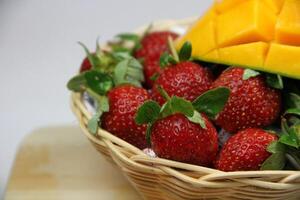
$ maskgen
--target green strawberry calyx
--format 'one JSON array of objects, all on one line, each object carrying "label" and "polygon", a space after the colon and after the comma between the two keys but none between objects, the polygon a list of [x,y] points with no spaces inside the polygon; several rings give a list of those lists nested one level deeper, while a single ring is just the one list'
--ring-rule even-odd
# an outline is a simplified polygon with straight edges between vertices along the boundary
[{"label": "green strawberry calyx", "polygon": [[135,59],[131,54],[127,52],[111,51],[107,51],[101,50],[99,45],[97,43],[95,53],[90,53],[86,46],[80,43],[86,52],[88,58],[92,66],[90,70],[80,73],[69,80],[67,84],[67,88],[72,91],[81,93],[85,92],[93,99],[96,104],[96,112],[88,122],[88,129],[92,134],[96,134],[100,121],[102,114],[109,111],[109,105],[108,101],[107,94],[111,89],[117,86],[124,84],[131,84],[138,87],[141,87],[144,81],[143,68],[139,60]]},{"label": "green strawberry calyx", "polygon": [[289,169],[293,169],[300,170],[300,95],[295,93],[288,93],[286,101],[288,106],[287,108],[281,117],[281,130],[277,132],[279,139],[267,146],[267,151],[271,153],[271,156],[261,165],[261,170],[281,170],[285,168]]},{"label": "green strawberry calyx", "polygon": [[[210,90],[206,92],[201,95],[193,102],[188,101],[183,98],[175,96],[170,97],[167,93],[162,87],[157,87],[161,94],[167,101],[161,106],[156,102],[152,100],[147,101],[139,107],[137,112],[135,118],[136,123],[140,125],[143,124],[147,124],[146,138],[148,143],[151,144],[151,129],[153,125],[157,120],[165,118],[171,115],[179,113],[184,115],[192,122],[198,124],[204,129],[206,129],[205,121],[201,113],[205,114],[210,118],[215,118],[219,112],[223,109],[229,97],[230,91],[227,87],[220,87]],[[200,105],[204,102],[210,102],[211,107],[207,107]],[[217,98],[222,97],[223,98]]]},{"label": "green strawberry calyx", "polygon": [[277,89],[281,89],[280,90],[284,88],[283,80],[281,76],[277,74],[274,74],[263,72],[258,71],[250,69],[246,68],[248,69],[245,69],[242,77],[243,80],[247,80],[251,78],[251,77],[255,77],[259,75],[264,75],[266,82],[266,84],[270,87]]},{"label": "green strawberry calyx", "polygon": [[189,42],[188,41],[184,43],[179,52],[179,53],[176,51],[173,39],[170,36],[168,39],[169,50],[170,48],[171,53],[165,52],[161,55],[160,60],[160,66],[163,68],[169,65],[174,65],[180,62],[188,61],[191,60],[192,48],[192,44]]},{"label": "green strawberry calyx", "polygon": [[112,42],[109,43],[110,48],[115,52],[126,52],[132,55],[135,52],[142,47],[142,46],[141,42],[144,37],[149,34],[152,28],[152,24],[151,23],[141,35],[140,35],[133,33],[123,33],[119,34],[115,37],[116,39],[116,41]]}]

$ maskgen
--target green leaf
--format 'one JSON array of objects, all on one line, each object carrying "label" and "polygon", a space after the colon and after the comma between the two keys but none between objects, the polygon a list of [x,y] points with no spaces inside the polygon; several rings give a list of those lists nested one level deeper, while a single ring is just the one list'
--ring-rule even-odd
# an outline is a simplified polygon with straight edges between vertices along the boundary
[{"label": "green leaf", "polygon": [[109,75],[108,74],[93,70],[89,71],[88,71],[84,74],[85,80],[86,78],[87,85],[89,88],[95,92],[100,95],[106,95],[107,92],[114,86],[112,77]]},{"label": "green leaf", "polygon": [[88,129],[92,134],[96,134],[99,126],[100,118],[102,114],[102,113],[103,112],[100,111],[96,112],[93,116],[88,122]]},{"label": "green leaf", "polygon": [[107,96],[100,96],[98,102],[98,106],[101,111],[105,112],[109,112],[109,101]]},{"label": "green leaf", "polygon": [[269,158],[265,160],[261,167],[261,170],[282,170],[284,167],[286,163],[286,161],[285,154],[281,152],[277,152],[277,153],[272,154]]},{"label": "green leaf", "polygon": [[291,116],[288,120],[291,125],[294,126],[299,126],[300,124],[300,119],[294,116]]},{"label": "green leaf", "polygon": [[177,62],[169,53],[165,52],[161,55],[159,62],[161,67],[163,68],[171,64],[176,64]]},{"label": "green leaf", "polygon": [[143,66],[141,64],[137,59],[133,58],[131,59],[129,59],[128,65],[129,65],[128,69],[127,74],[131,79],[141,82],[145,82],[144,81]]},{"label": "green leaf", "polygon": [[256,76],[260,75],[260,72],[250,69],[245,69],[243,75],[242,79],[245,80],[247,80],[252,77],[256,77]]},{"label": "green leaf", "polygon": [[81,45],[82,46],[86,54],[88,59],[91,64],[93,69],[97,68],[97,66],[101,65],[101,62],[98,56],[94,54],[92,54],[84,44],[80,42],[78,42],[80,46]]},{"label": "green leaf", "polygon": [[174,112],[178,112],[183,114],[188,117],[192,117],[194,114],[194,109],[192,103],[182,98],[175,96],[173,96],[171,101],[173,110]]},{"label": "green leaf", "polygon": [[72,91],[76,92],[80,92],[84,91],[84,89],[86,86],[86,80],[84,74],[84,73],[77,75],[69,80],[67,84],[67,88]]},{"label": "green leaf", "polygon": [[170,100],[165,103],[161,109],[161,115],[163,118],[176,113],[180,113],[186,116],[187,117],[192,117],[194,114],[194,109],[192,103],[182,98],[175,96],[173,96]]},{"label": "green leaf", "polygon": [[181,48],[179,54],[179,60],[182,61],[186,61],[190,59],[192,52],[192,44],[189,42],[185,42]]},{"label": "green leaf", "polygon": [[150,100],[145,102],[144,103],[144,104],[138,108],[138,109],[137,113],[135,117],[135,121],[138,125],[152,123],[159,117],[160,112],[161,108],[159,104],[157,102]]},{"label": "green leaf", "polygon": [[270,73],[266,74],[266,81],[269,86],[274,88],[277,89],[282,89],[284,88],[283,81],[281,76],[277,74],[268,74]]},{"label": "green leaf", "polygon": [[285,152],[285,146],[277,141],[274,141],[268,145],[267,150],[268,152],[272,153]]},{"label": "green leaf", "polygon": [[103,95],[103,96],[100,95],[95,92],[89,88],[87,88],[86,91],[93,99],[97,104],[96,103],[97,107],[97,111],[106,112],[110,111],[109,110],[109,102],[108,97]]},{"label": "green leaf", "polygon": [[281,127],[282,133],[287,134],[288,134],[289,130],[289,127],[286,119],[284,118],[282,118],[281,123]]},{"label": "green leaf", "polygon": [[132,57],[125,54],[120,54],[117,56],[123,56],[123,60],[119,62],[115,68],[114,73],[114,80],[116,85],[124,84],[125,83],[129,83],[139,87],[141,86],[141,82],[143,82],[144,81],[143,68],[139,61]]},{"label": "green leaf", "polygon": [[137,34],[129,33],[121,33],[123,34],[119,34],[115,37],[122,39],[120,40],[131,41],[135,42],[140,40],[140,38]]},{"label": "green leaf", "polygon": [[110,47],[111,47],[113,52],[118,53],[123,53],[130,54],[131,53],[131,49],[130,49],[126,47],[120,46],[122,45],[115,44],[111,44]]},{"label": "green leaf", "polygon": [[227,102],[230,95],[230,90],[226,87],[219,87],[208,91],[204,93],[196,99],[193,103],[193,105],[196,110],[201,113],[205,113],[208,117],[214,119],[217,115],[218,113],[222,111]]},{"label": "green leaf", "polygon": [[287,110],[286,110],[284,114],[285,115],[290,114],[300,116],[300,108],[291,108]]},{"label": "green leaf", "polygon": [[297,148],[299,148],[300,146],[300,142],[298,137],[297,130],[295,127],[291,127],[290,129],[289,127],[288,134],[284,134],[280,137],[279,142],[283,144]]},{"label": "green leaf", "polygon": [[[122,33],[124,34],[120,34],[115,37],[119,38],[121,40],[118,45],[119,47],[123,47],[123,51],[125,47],[126,51],[126,52],[130,53],[130,54],[135,51],[139,49],[140,47],[141,49],[141,38],[143,38],[139,36],[139,35],[131,33]],[[123,43],[127,41],[134,42],[133,47],[127,48],[129,46]]]},{"label": "green leaf", "polygon": [[172,106],[169,99],[166,103],[165,102],[161,108],[160,114],[160,118],[164,118],[173,114],[174,114],[172,108]]},{"label": "green leaf", "polygon": [[114,58],[115,59],[120,62],[121,61],[125,60],[126,59],[130,59],[133,57],[127,52],[113,52],[112,55]]},{"label": "green leaf", "polygon": [[127,60],[124,60],[118,63],[114,71],[114,80],[116,85],[119,85],[125,82],[126,82],[126,78],[125,77],[127,72],[128,66],[128,64],[129,60],[125,59]]},{"label": "green leaf", "polygon": [[286,95],[285,102],[286,106],[289,108],[299,108],[300,110],[300,96],[298,94],[294,93],[289,93]]},{"label": "green leaf", "polygon": [[200,113],[195,110],[193,115],[192,117],[188,117],[189,121],[193,122],[194,123],[198,124],[204,129],[206,129],[206,126],[204,118],[202,117]]},{"label": "green leaf", "polygon": [[296,170],[300,170],[300,160],[299,155],[300,157],[300,152],[298,151],[299,152],[293,151],[289,151],[286,155],[286,157],[288,161]]}]

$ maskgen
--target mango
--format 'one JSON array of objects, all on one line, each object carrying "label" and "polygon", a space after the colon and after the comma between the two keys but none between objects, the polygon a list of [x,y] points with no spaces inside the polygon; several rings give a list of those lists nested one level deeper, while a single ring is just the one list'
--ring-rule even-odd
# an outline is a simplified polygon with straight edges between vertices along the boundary
[{"label": "mango", "polygon": [[278,18],[276,26],[276,33],[275,38],[276,42],[284,44],[300,46],[300,1],[298,0],[287,0],[285,2],[281,12]]},{"label": "mango", "polygon": [[[215,36],[214,30],[215,32],[215,19],[216,15],[214,9],[207,11],[204,16],[193,25],[192,26],[189,32],[179,41],[178,46],[182,46],[185,41],[188,40],[194,45],[198,47],[199,48],[193,48],[192,51],[192,56],[196,56],[200,54],[206,53],[214,48],[215,48],[216,44]],[[196,30],[199,28],[197,27],[202,27],[201,30]]]},{"label": "mango", "polygon": [[300,47],[298,46],[292,46],[280,44],[273,43],[270,48],[265,62],[264,67],[267,69],[272,69],[272,73],[280,74],[284,76],[288,76],[293,77],[292,74],[294,74],[296,78],[300,79],[299,73],[300,69]]},{"label": "mango", "polygon": [[192,55],[195,59],[210,62],[245,67],[267,72],[274,73],[293,78],[300,79],[300,0],[215,0],[213,6],[195,23],[191,27],[184,36],[180,37],[176,42],[176,47],[179,51],[184,42],[189,41],[192,43],[193,47]]},{"label": "mango", "polygon": [[[253,42],[258,41],[271,41],[273,37],[275,23],[276,21],[276,15],[271,11],[259,0],[249,0],[217,16],[217,41],[219,47],[230,46],[240,44]],[[245,10],[248,12],[240,12]]]}]

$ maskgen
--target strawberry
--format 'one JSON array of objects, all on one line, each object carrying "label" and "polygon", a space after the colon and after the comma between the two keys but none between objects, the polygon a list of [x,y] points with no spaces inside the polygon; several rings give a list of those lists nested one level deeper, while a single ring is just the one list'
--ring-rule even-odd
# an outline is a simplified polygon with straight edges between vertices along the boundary
[{"label": "strawberry", "polygon": [[151,95],[154,100],[158,102],[162,105],[165,101],[157,89],[158,86],[162,86],[167,93],[171,96],[175,95],[181,97],[185,98],[187,100],[191,101],[200,95],[205,92],[210,88],[213,81],[212,75],[209,70],[195,63],[189,61],[185,61],[177,64],[168,66],[159,76],[156,81],[153,87]]},{"label": "strawberry", "polygon": [[225,144],[219,155],[215,165],[216,168],[223,171],[237,171],[258,170],[266,159],[272,154],[267,151],[268,145],[272,142],[278,139],[276,135],[267,132],[261,129],[255,128],[249,128],[239,132],[231,137]]},{"label": "strawberry", "polygon": [[169,51],[168,44],[168,39],[170,36],[173,40],[179,36],[177,34],[167,31],[160,31],[162,32],[156,31],[158,32],[152,32],[145,35],[140,41],[141,47],[134,52],[134,56],[137,58],[140,58],[144,60],[144,74],[146,82],[146,87],[147,85],[150,89],[152,87],[153,83],[151,79],[152,76],[160,72],[160,68],[159,61],[160,57],[164,52]]},{"label": "strawberry", "polygon": [[155,122],[152,128],[151,137],[151,141],[152,147],[157,156],[164,158],[182,162],[204,166],[210,166],[216,157],[218,149],[218,142],[217,133],[215,128],[211,122],[203,115],[204,120],[206,125],[206,129],[202,128],[199,124],[194,123],[188,120],[188,118],[181,114],[175,114],[162,119]]},{"label": "strawberry", "polygon": [[161,54],[168,50],[168,38],[170,37],[175,40],[178,36],[178,35],[169,31],[157,31],[155,32],[147,33],[142,39],[140,42],[141,46],[140,48],[136,50],[134,54],[136,58],[144,58],[148,57],[153,59],[158,57],[159,58]]},{"label": "strawberry", "polygon": [[[209,121],[208,117],[213,118],[222,110],[229,96],[229,89],[223,87],[208,91],[198,97],[196,101],[192,102],[188,101],[183,98],[175,96],[169,97],[164,90],[160,86],[159,90],[166,99],[166,103],[162,106],[153,100],[149,100],[139,107],[135,120],[137,124],[147,124],[146,139],[152,146],[152,148],[158,157],[169,159],[182,162],[204,166],[211,166],[216,157],[218,150],[218,139],[217,132],[213,124]],[[212,104],[204,106],[203,103],[208,101]]]},{"label": "strawberry", "polygon": [[87,56],[83,61],[80,67],[80,73],[82,73],[91,69],[92,67],[92,66]]},{"label": "strawberry", "polygon": [[159,58],[153,59],[149,58],[145,58],[143,62],[143,71],[145,79],[145,86],[148,88],[152,88],[154,83],[154,81],[153,77],[155,77],[155,75],[159,75],[160,74],[162,70],[159,63]]},{"label": "strawberry", "polygon": [[277,118],[280,112],[281,108],[281,95],[279,91],[268,86],[263,76],[262,75],[258,75],[254,77],[251,77],[245,80],[244,76],[245,69],[239,68],[228,68],[216,79],[212,85],[212,88],[223,86],[230,88],[231,92],[230,97],[223,111],[217,116],[216,120],[216,124],[220,126],[229,132],[233,133],[240,130],[252,127],[262,127],[267,126],[273,123]]},{"label": "strawberry", "polygon": [[144,89],[140,88],[130,85],[121,85],[114,88],[108,92],[109,108],[109,112],[104,113],[102,117],[102,127],[106,130],[137,147],[143,149],[147,147],[147,143],[145,137],[146,125],[137,125],[134,120],[134,117],[139,106],[143,104],[143,102],[149,99],[148,92]]}]

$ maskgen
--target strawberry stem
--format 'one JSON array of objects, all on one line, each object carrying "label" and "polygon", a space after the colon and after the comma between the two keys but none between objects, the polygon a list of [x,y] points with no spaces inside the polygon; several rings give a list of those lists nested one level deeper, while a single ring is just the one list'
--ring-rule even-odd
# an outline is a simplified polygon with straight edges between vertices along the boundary
[{"label": "strawberry stem", "polygon": [[163,98],[167,101],[169,101],[171,99],[167,92],[159,85],[158,84],[157,89]]}]

